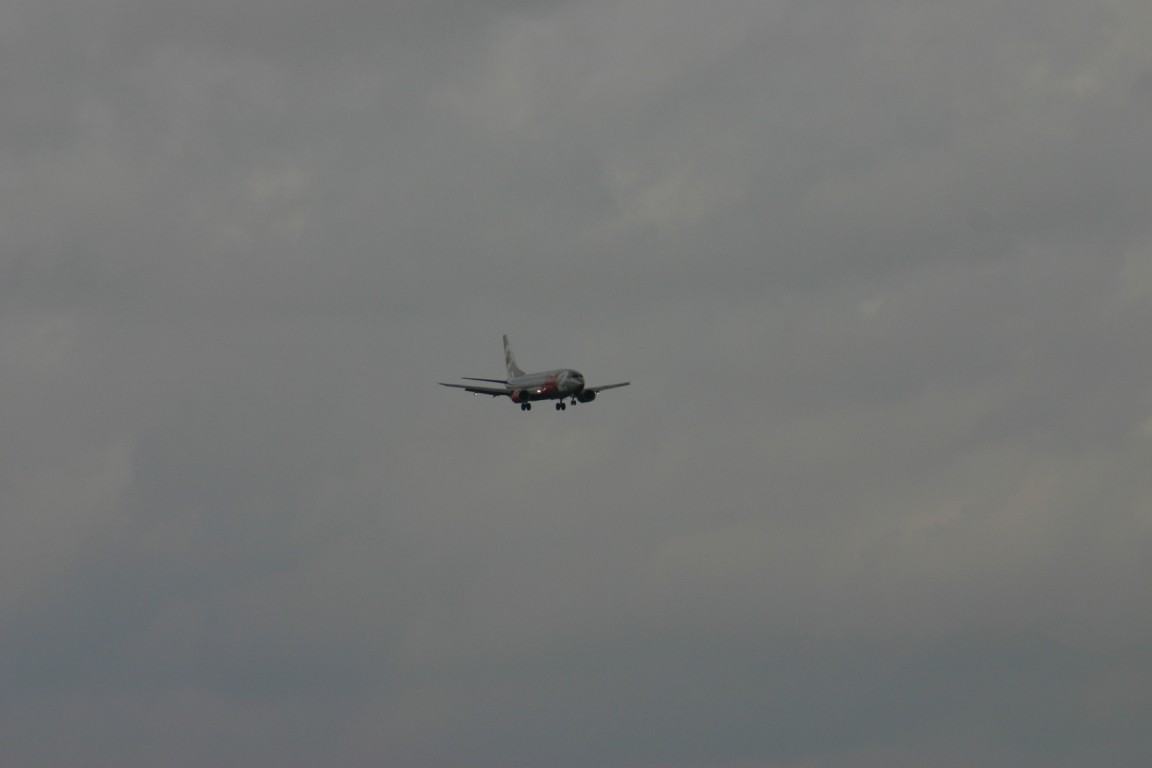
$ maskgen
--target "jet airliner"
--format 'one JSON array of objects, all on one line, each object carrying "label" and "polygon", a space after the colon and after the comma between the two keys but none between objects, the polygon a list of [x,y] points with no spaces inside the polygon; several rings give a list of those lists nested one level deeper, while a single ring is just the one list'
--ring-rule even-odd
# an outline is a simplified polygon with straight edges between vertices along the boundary
[{"label": "jet airliner", "polygon": [[592,387],[586,386],[583,375],[572,369],[559,369],[536,373],[526,373],[518,367],[506,334],[503,338],[507,379],[491,379],[471,377],[459,377],[469,381],[489,382],[500,386],[483,386],[440,382],[442,386],[458,388],[474,394],[509,397],[512,402],[519,404],[522,411],[531,410],[533,401],[556,400],[555,409],[559,411],[566,410],[566,398],[574,406],[577,402],[588,403],[594,400],[600,391],[630,385],[626,382]]}]

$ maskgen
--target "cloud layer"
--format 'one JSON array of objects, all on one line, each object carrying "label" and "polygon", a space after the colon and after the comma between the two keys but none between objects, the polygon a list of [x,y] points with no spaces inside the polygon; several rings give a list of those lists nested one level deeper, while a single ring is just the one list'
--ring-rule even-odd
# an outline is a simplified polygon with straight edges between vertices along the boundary
[{"label": "cloud layer", "polygon": [[[872,766],[1132,766],[1152,758],[1146,720],[1152,708],[1152,363],[1145,340],[1152,323],[1152,11],[1136,0],[980,2],[471,2],[94,2],[55,7],[19,0],[0,9],[0,763],[24,766],[537,766],[861,768]],[[509,332],[525,369],[576,365],[595,383],[631,379],[635,385],[560,413],[459,396],[434,382],[500,373],[499,334]]]}]

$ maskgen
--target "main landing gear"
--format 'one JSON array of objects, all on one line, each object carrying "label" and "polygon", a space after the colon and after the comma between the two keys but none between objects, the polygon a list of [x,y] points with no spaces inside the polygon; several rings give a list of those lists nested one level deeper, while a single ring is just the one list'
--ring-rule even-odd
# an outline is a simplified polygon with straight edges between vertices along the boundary
[{"label": "main landing gear", "polygon": [[[554,404],[555,411],[565,411],[568,405],[562,399]],[[530,411],[532,408],[532,402],[521,402],[519,408],[523,411]],[[570,404],[575,405],[577,404],[577,400],[573,399]]]}]

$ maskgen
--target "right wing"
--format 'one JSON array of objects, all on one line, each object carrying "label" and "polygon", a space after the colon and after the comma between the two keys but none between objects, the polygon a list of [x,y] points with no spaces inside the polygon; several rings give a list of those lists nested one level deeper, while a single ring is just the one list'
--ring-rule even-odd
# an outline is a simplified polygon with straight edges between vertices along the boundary
[{"label": "right wing", "polygon": [[506,387],[502,388],[488,387],[440,382],[441,386],[459,388],[471,393],[489,395],[494,397],[499,396],[511,396],[512,390]]}]

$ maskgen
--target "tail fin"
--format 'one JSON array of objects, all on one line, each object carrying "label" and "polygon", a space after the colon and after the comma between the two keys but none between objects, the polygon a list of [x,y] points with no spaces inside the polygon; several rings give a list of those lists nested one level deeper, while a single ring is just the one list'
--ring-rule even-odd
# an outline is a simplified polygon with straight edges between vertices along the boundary
[{"label": "tail fin", "polygon": [[503,339],[505,360],[508,378],[510,379],[524,375],[524,373],[517,365],[508,341],[508,336],[504,334]]}]

